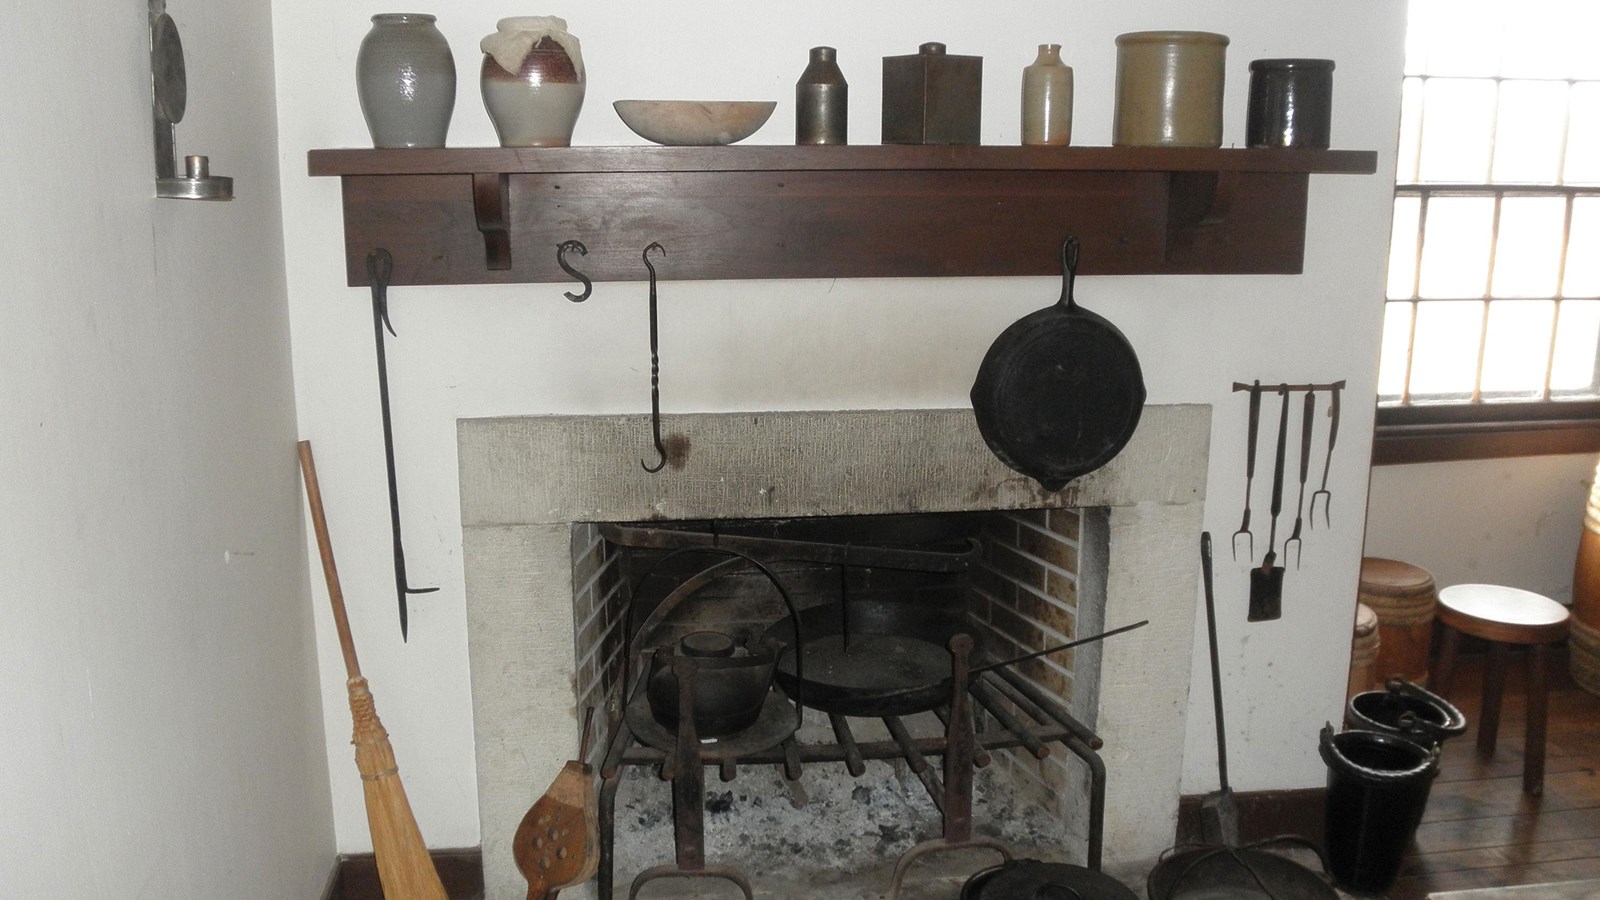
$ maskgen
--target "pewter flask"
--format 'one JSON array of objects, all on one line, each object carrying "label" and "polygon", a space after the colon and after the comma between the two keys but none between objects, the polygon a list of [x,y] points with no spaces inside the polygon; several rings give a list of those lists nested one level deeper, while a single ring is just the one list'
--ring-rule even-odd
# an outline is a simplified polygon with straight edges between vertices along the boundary
[{"label": "pewter flask", "polygon": [[847,144],[848,85],[837,64],[835,48],[823,46],[811,48],[810,61],[796,85],[796,145]]}]

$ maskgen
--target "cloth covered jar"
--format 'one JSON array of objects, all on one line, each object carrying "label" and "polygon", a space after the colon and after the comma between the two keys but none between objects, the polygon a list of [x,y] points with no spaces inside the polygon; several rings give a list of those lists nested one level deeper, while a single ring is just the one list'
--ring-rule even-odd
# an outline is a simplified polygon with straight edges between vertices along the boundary
[{"label": "cloth covered jar", "polygon": [[479,47],[485,54],[481,71],[481,87],[484,103],[503,147],[568,147],[584,98],[586,81],[578,38],[568,32],[566,20],[552,16],[501,18],[494,33],[483,38]]}]

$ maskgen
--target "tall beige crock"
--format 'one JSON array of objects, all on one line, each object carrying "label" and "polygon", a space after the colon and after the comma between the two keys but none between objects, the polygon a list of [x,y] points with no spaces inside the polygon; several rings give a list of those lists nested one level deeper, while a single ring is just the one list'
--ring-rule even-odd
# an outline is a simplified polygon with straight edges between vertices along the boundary
[{"label": "tall beige crock", "polygon": [[1153,31],[1122,34],[1115,39],[1118,49],[1113,141],[1117,146],[1220,147],[1222,143],[1223,97],[1226,49],[1230,38],[1216,33],[1183,31]]}]

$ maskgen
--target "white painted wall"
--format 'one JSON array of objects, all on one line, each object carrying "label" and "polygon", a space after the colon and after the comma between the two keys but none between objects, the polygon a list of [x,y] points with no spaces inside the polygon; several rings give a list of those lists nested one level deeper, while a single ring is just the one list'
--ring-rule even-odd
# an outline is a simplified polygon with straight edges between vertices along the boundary
[{"label": "white painted wall", "polygon": [[1541,593],[1565,603],[1571,603],[1573,572],[1587,498],[1596,463],[1594,455],[1581,454],[1377,467],[1372,472],[1365,554],[1404,560],[1429,570],[1440,585],[1475,582],[1506,584]]},{"label": "white painted wall", "polygon": [[[365,291],[344,287],[339,184],[304,175],[307,149],[369,145],[353,88],[354,57],[373,10],[302,0],[274,0],[283,196],[298,407],[302,433],[316,442],[353,625],[425,836],[434,847],[478,843],[453,422],[463,416],[647,410],[649,381],[644,284],[602,284],[582,306],[560,298],[567,285],[398,289],[390,293],[396,339],[389,349],[400,482],[413,581],[443,589],[412,601],[411,642],[401,644],[395,619],[370,320]],[[779,99],[779,110],[752,142],[786,144],[793,134],[792,89],[813,44],[834,44],[852,89],[851,136],[860,143],[877,141],[880,57],[908,53],[929,39],[986,59],[984,142],[1017,142],[1020,74],[1041,41],[1062,42],[1077,79],[1075,139],[1084,144],[1110,143],[1115,34],[1150,28],[1200,28],[1230,33],[1226,141],[1242,142],[1248,61],[1267,56],[1326,56],[1337,60],[1334,136],[1339,147],[1380,150],[1379,173],[1393,171],[1404,5],[1378,0],[1341,4],[1255,0],[1162,0],[1073,6],[1027,0],[975,15],[971,5],[939,0],[908,7],[827,0],[798,5],[706,0],[668,6],[633,1],[536,10],[465,0],[438,9],[461,75],[451,146],[493,146],[494,134],[476,93],[477,41],[501,15],[530,12],[562,13],[583,42],[590,79],[588,104],[574,135],[580,145],[639,143],[609,110],[611,100],[634,97]],[[1014,319],[1057,299],[1055,279],[666,283],[662,289],[663,407],[668,411],[965,406],[973,374],[990,341]],[[1351,399],[1372,396],[1391,184],[1381,175],[1314,177],[1304,276],[1089,278],[1080,283],[1080,300],[1119,324],[1142,355],[1152,403],[1216,403],[1207,523],[1222,545],[1239,520],[1245,401],[1228,390],[1232,380],[1349,380]],[[1295,788],[1321,782],[1314,731],[1337,713],[1343,695],[1369,454],[1371,404],[1349,402],[1334,466],[1335,528],[1308,537],[1304,569],[1290,573],[1282,622],[1245,626],[1245,565],[1219,567],[1235,788]],[[328,618],[319,605],[319,642],[339,847],[351,851],[367,846],[359,789],[343,740],[342,692]],[[1185,791],[1202,792],[1215,782],[1206,668],[1200,666],[1193,697]],[[529,759],[530,782],[543,786],[561,760]],[[551,726],[574,731],[571,709],[550,709]],[[1256,484],[1257,522],[1265,526],[1266,477]]]},{"label": "white painted wall", "polygon": [[262,0],[216,5],[174,0],[187,51],[191,103],[180,146],[212,155],[216,172],[237,177],[239,200],[226,205],[154,200],[147,21],[144,0],[76,0],[70,3],[10,5],[0,60],[0,197],[0,270],[5,300],[0,306],[0,413],[3,417],[0,570],[5,573],[0,648],[0,898],[308,898],[319,894],[332,864],[332,832],[300,522],[273,106],[269,4]]}]

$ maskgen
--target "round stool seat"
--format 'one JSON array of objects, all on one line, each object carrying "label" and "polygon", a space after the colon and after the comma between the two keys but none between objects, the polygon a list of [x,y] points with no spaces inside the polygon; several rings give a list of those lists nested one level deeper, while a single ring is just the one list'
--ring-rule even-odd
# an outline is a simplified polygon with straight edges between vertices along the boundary
[{"label": "round stool seat", "polygon": [[1462,632],[1488,641],[1517,644],[1550,644],[1565,638],[1569,630],[1570,613],[1562,604],[1537,593],[1508,586],[1487,584],[1458,584],[1444,588],[1439,594],[1438,618],[1442,623]]}]

